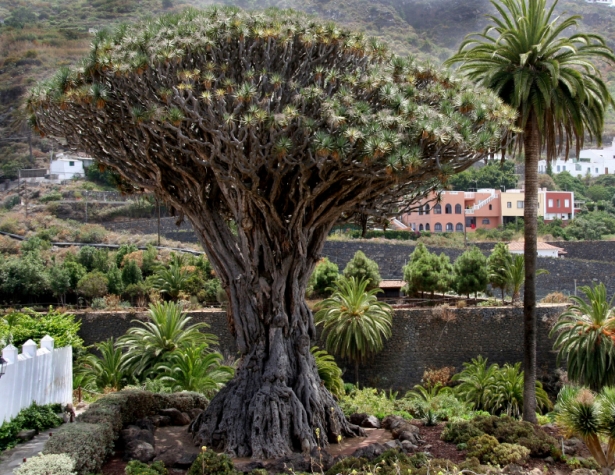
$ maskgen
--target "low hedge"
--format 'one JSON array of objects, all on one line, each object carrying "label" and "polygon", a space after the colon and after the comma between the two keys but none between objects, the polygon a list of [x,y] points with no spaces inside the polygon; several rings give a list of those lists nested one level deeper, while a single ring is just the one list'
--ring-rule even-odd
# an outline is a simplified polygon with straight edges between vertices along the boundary
[{"label": "low hedge", "polygon": [[42,453],[49,454],[68,454],[75,462],[75,471],[80,475],[100,472],[105,459],[114,450],[114,443],[124,426],[131,424],[140,419],[156,414],[162,409],[175,408],[183,412],[187,412],[191,409],[205,409],[208,403],[207,399],[201,394],[185,392],[170,394],[155,393],[139,390],[125,390],[104,396],[89,406],[87,410],[77,418],[77,422],[73,424],[66,424],[49,439]]}]

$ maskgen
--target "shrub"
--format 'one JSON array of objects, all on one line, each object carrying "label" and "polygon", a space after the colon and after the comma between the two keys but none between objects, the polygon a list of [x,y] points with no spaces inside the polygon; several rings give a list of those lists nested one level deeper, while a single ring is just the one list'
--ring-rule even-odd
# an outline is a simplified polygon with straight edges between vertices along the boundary
[{"label": "shrub", "polygon": [[315,296],[324,297],[331,295],[331,290],[329,290],[333,285],[335,281],[339,278],[339,267],[334,263],[330,262],[328,258],[324,258],[319,261],[310,277],[308,285],[308,289],[310,289],[310,293],[314,294]]},{"label": "shrub", "polygon": [[77,291],[88,299],[100,298],[108,293],[108,282],[106,276],[98,270],[85,275],[77,284]]},{"label": "shrub", "polygon": [[105,298],[94,298],[91,303],[90,305],[93,310],[102,310],[107,308],[107,302]]},{"label": "shrub", "polygon": [[22,430],[33,430],[41,431],[50,428],[59,426],[62,421],[56,414],[60,409],[57,404],[39,406],[35,403],[30,406],[20,411],[16,417],[11,420],[0,425],[0,451],[13,447],[17,444],[17,434]]},{"label": "shrub", "polygon": [[470,421],[456,421],[448,422],[442,432],[441,439],[446,442],[452,443],[456,445],[469,442],[468,441],[472,438],[481,436],[484,432],[478,428]]},{"label": "shrub", "polygon": [[113,262],[109,270],[106,275],[108,283],[108,289],[109,293],[117,295],[121,295],[124,290],[124,285],[122,277],[122,272]]},{"label": "shrub", "polygon": [[467,443],[468,457],[475,457],[484,463],[487,463],[489,457],[493,451],[499,444],[496,438],[487,434],[480,435],[482,436],[470,438]]},{"label": "shrub", "polygon": [[377,288],[381,280],[378,264],[374,261],[370,259],[361,251],[357,251],[344,269],[343,274],[346,278],[354,277],[358,280],[365,279],[369,279],[368,290],[375,288]]},{"label": "shrub", "polygon": [[560,292],[552,292],[545,296],[541,301],[541,303],[569,303],[570,301],[569,297]]},{"label": "shrub", "polygon": [[165,468],[164,463],[160,461],[152,463],[150,466],[137,460],[131,460],[127,465],[125,469],[125,475],[167,475],[168,473],[167,469]]},{"label": "shrub", "polygon": [[135,260],[128,260],[125,264],[121,272],[122,280],[124,286],[132,285],[137,284],[143,280],[142,273],[140,268]]},{"label": "shrub", "polygon": [[49,278],[45,264],[37,253],[29,253],[21,257],[8,257],[0,266],[0,287],[2,299],[10,302],[21,301],[28,301],[35,297],[43,295],[50,290]]},{"label": "shrub", "polygon": [[75,462],[67,454],[40,454],[30,458],[14,471],[15,475],[75,475]]},{"label": "shrub", "polygon": [[186,475],[236,475],[239,473],[234,470],[233,464],[230,458],[224,454],[217,454],[210,450],[203,450],[199,455],[188,471]]},{"label": "shrub", "polygon": [[136,246],[132,244],[124,244],[122,245],[121,245],[116,254],[116,266],[119,268],[123,267],[122,266],[123,260],[125,256],[129,254],[138,250]]},{"label": "shrub", "polygon": [[[12,196],[8,196],[3,202],[2,205],[5,209],[10,210],[15,206],[20,204],[21,203],[21,199],[19,195],[10,195]],[[7,232],[9,231],[4,231]]]},{"label": "shrub", "polygon": [[493,452],[485,457],[485,462],[493,464],[503,466],[513,463],[518,464],[527,458],[530,453],[530,450],[520,445],[506,443],[502,443],[493,448]]},{"label": "shrub", "polygon": [[103,243],[107,234],[107,230],[103,227],[99,225],[95,224],[83,224],[79,229],[75,237],[75,242],[90,243]]},{"label": "shrub", "polygon": [[40,197],[39,200],[42,203],[47,203],[53,201],[58,201],[62,200],[62,195],[59,191],[55,190],[54,190]]},{"label": "shrub", "polygon": [[386,395],[385,393],[373,388],[355,389],[351,394],[343,396],[339,402],[341,410],[348,416],[355,413],[365,413],[376,416],[381,419],[395,412],[396,408],[394,402],[394,398]]},{"label": "shrub", "polygon": [[203,289],[197,292],[196,296],[200,302],[213,303],[218,303],[218,293],[222,287],[219,279],[216,278],[205,281]]},{"label": "shrub", "polygon": [[331,467],[326,473],[326,475],[348,475],[356,473],[362,469],[368,462],[367,458],[346,457],[341,460]]},{"label": "shrub", "polygon": [[76,289],[79,281],[87,274],[87,269],[82,265],[77,262],[69,260],[65,260],[62,264],[62,267],[65,268],[68,273],[70,280],[71,288]]}]

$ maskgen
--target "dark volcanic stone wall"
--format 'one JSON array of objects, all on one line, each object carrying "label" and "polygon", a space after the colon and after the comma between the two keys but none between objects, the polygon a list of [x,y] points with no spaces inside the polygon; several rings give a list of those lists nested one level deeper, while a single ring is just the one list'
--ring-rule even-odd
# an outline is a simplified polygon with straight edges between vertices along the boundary
[{"label": "dark volcanic stone wall", "polygon": [[[361,367],[360,378],[362,384],[404,391],[419,383],[425,369],[452,366],[459,370],[463,363],[481,354],[494,363],[514,363],[522,360],[522,308],[484,308],[446,308],[396,310],[393,321],[392,338],[387,341],[383,351]],[[146,318],[146,312],[131,314],[127,312],[90,312],[76,315],[82,320],[80,335],[87,345],[112,337],[119,338],[132,324],[133,320]],[[538,366],[540,375],[552,374],[556,367],[555,355],[552,351],[552,340],[547,336],[555,318],[563,311],[564,305],[538,307]],[[226,312],[205,310],[189,312],[194,322],[207,322],[210,326],[209,331],[219,337],[221,353],[227,356],[236,356],[237,349],[228,329]],[[345,370],[344,379],[351,382],[355,378],[352,365],[340,362],[341,367]]]}]

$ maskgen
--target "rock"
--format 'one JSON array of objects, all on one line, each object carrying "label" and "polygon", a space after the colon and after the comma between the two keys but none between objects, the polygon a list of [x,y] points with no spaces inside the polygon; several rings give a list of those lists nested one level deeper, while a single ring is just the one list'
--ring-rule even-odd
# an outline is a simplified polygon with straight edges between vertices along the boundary
[{"label": "rock", "polygon": [[555,463],[555,461],[553,457],[549,456],[544,459],[545,463],[551,464]]},{"label": "rock", "polygon": [[178,459],[175,463],[174,467],[184,469],[189,469],[197,458],[198,455],[193,453],[180,453],[180,455]]},{"label": "rock", "polygon": [[419,442],[420,438],[417,433],[406,430],[399,434],[397,439],[400,441],[408,441],[413,444],[417,444]]},{"label": "rock", "polygon": [[383,445],[378,443],[374,443],[364,447],[362,447],[353,452],[352,456],[357,458],[364,457],[371,460],[377,457],[388,449]]},{"label": "rock", "polygon": [[369,417],[368,414],[364,413],[353,413],[349,418],[350,423],[363,427],[363,424],[365,420]]},{"label": "rock", "polygon": [[181,457],[183,455],[180,449],[179,444],[175,443],[175,444],[164,449],[159,452],[154,459],[154,461],[162,461],[166,467],[174,467]]},{"label": "rock", "polygon": [[181,412],[177,409],[173,408],[163,409],[159,411],[159,415],[170,417],[171,421],[170,425],[179,426],[189,425],[191,420],[189,415]]},{"label": "rock", "polygon": [[404,440],[402,441],[401,442],[401,447],[404,452],[409,453],[416,451],[419,448],[408,440]]},{"label": "rock", "polygon": [[401,416],[389,415],[383,419],[382,424],[381,424],[384,429],[392,431],[400,425],[406,423],[405,418],[404,420]]},{"label": "rock", "polygon": [[[412,433],[416,440],[420,440],[420,431],[418,427],[405,421],[394,428],[391,432],[394,438],[397,439],[401,436],[402,433],[407,432]],[[411,439],[406,439],[409,440]]]},{"label": "rock", "polygon": [[580,454],[584,446],[583,442],[577,438],[572,438],[570,439],[564,440],[564,451],[565,455],[575,456]]},{"label": "rock", "polygon": [[580,468],[572,471],[571,475],[595,475],[597,472],[595,470],[591,470],[586,468]]},{"label": "rock", "polygon": [[377,417],[376,417],[372,415],[365,418],[360,426],[366,428],[372,428],[376,429],[380,428],[380,422]]},{"label": "rock", "polygon": [[170,417],[168,416],[154,415],[149,418],[156,427],[161,427],[170,426],[172,421]]},{"label": "rock", "polygon": [[544,475],[542,470],[539,468],[535,468],[530,471],[529,471],[528,475]]},{"label": "rock", "polygon": [[146,442],[153,447],[155,444],[155,438],[153,432],[146,429],[142,429],[135,425],[130,425],[125,429],[121,431],[121,436],[124,443],[127,447],[131,442],[139,440]]},{"label": "rock", "polygon": [[244,473],[249,473],[255,470],[261,469],[265,469],[264,464],[260,461],[251,461],[253,462],[242,463],[240,462],[234,463],[234,468],[238,471]]},{"label": "rock", "polygon": [[385,446],[387,450],[390,449],[396,449],[401,447],[401,443],[397,440],[392,440],[387,442],[383,445]]},{"label": "rock", "polygon": [[20,440],[23,441],[28,441],[32,439],[37,435],[37,431],[34,429],[29,430],[25,429],[19,432],[16,437]]},{"label": "rock", "polygon": [[526,472],[525,471],[522,467],[516,464],[507,464],[503,469],[503,473],[507,474],[508,475],[522,475]]},{"label": "rock", "polygon": [[195,408],[188,411],[188,414],[191,419],[192,420],[196,419],[202,412],[205,412],[201,409],[199,409]]},{"label": "rock", "polygon": [[295,472],[311,472],[311,460],[309,458],[297,453],[293,453],[284,457],[276,459],[269,463],[265,467],[269,472],[278,473],[288,473],[289,469]]},{"label": "rock", "polygon": [[156,425],[154,423],[151,418],[146,418],[136,421],[134,425],[142,429],[143,429],[147,430],[153,433],[155,432]]},{"label": "rock", "polygon": [[138,460],[145,463],[151,461],[155,456],[155,451],[154,447],[150,444],[141,440],[133,440],[127,445],[125,453],[125,457],[130,460]]}]

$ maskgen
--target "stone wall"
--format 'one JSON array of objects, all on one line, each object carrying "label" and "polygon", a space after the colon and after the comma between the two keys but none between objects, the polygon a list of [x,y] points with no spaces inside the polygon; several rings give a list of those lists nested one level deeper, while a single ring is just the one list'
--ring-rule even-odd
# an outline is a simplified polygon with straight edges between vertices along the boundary
[{"label": "stone wall", "polygon": [[[404,391],[419,383],[425,369],[452,366],[459,370],[464,362],[480,355],[500,364],[522,361],[523,351],[522,308],[483,308],[457,308],[414,309],[396,310],[393,321],[392,337],[386,343],[383,351],[361,367],[360,379],[364,384]],[[132,320],[146,318],[146,313],[110,312],[89,312],[77,315],[83,321],[80,334],[87,345],[113,337],[118,338],[133,324]],[[538,307],[538,342],[537,359],[540,374],[550,374],[556,367],[556,359],[548,333],[555,319],[564,310],[562,305]],[[207,322],[210,326],[209,331],[219,336],[221,352],[228,356],[236,356],[237,349],[228,329],[226,312],[210,310],[188,312],[195,322]],[[354,372],[351,365],[340,362],[341,367],[345,369],[344,379],[348,381],[354,381]]]}]

